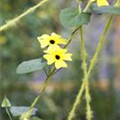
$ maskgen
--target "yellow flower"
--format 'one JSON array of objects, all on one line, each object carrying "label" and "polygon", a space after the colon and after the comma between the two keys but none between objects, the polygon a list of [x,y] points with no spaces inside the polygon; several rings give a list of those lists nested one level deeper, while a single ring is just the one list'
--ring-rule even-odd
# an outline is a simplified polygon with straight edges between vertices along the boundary
[{"label": "yellow flower", "polygon": [[40,42],[41,46],[41,48],[44,48],[48,46],[53,46],[54,45],[55,46],[59,44],[67,44],[67,39],[66,41],[63,37],[62,39],[62,36],[58,35],[57,34],[53,32],[52,34],[51,32],[51,36],[50,36],[46,34],[41,35],[43,36],[38,37],[38,41]]},{"label": "yellow flower", "polygon": [[54,63],[55,63],[56,70],[57,69],[64,67],[65,67],[66,69],[67,65],[65,61],[72,61],[71,56],[73,55],[70,53],[66,53],[67,51],[67,49],[63,49],[58,46],[56,47],[50,47],[46,50],[44,52],[46,53],[43,57],[47,60],[47,64],[50,65]]},{"label": "yellow flower", "polygon": [[105,6],[109,6],[109,2],[108,4],[107,0],[91,0],[91,2],[93,2],[97,1],[97,3],[98,7]]},{"label": "yellow flower", "polygon": [[104,6],[109,6],[109,2],[108,4],[107,0],[97,0],[97,4],[99,7]]}]

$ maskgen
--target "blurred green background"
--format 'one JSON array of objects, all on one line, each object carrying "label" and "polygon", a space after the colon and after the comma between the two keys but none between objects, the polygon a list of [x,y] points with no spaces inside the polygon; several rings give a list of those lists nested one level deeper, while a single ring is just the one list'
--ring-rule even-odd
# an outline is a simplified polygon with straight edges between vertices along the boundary
[{"label": "blurred green background", "polygon": [[[67,39],[69,37],[71,30],[67,29],[62,26],[60,22],[59,16],[60,10],[70,6],[75,7],[77,4],[75,0],[52,0],[46,3],[34,12],[28,15],[24,18],[14,27],[8,29],[0,34],[0,93],[0,104],[2,101],[5,94],[14,106],[29,106],[38,92],[40,88],[45,77],[44,71],[43,73],[38,71],[33,73],[22,75],[17,75],[15,71],[17,66],[23,61],[41,57],[43,53],[41,49],[37,40],[37,37],[45,33],[49,34],[53,31],[63,36]],[[90,80],[90,90],[92,98],[91,104],[93,112],[94,120],[120,120],[120,70],[120,55],[119,53],[120,47],[117,43],[120,36],[118,36],[120,33],[120,25],[119,18],[120,17],[116,16],[107,37],[106,42],[99,56],[98,62],[93,71]],[[79,89],[80,85],[82,81],[83,73],[81,69],[80,41],[79,31],[75,36],[68,50],[73,53],[73,61],[68,64],[68,69],[63,69],[53,77],[53,81],[49,85],[44,94],[40,102],[36,106],[38,109],[37,116],[45,120],[66,120],[68,114],[71,109]],[[37,4],[41,0],[0,0],[0,26],[4,24],[8,20],[16,17],[29,8]],[[86,46],[89,54],[88,57],[88,62],[89,62],[95,50],[96,46],[98,42],[98,38],[102,32],[104,26],[107,21],[109,15],[97,15],[93,14],[91,20],[88,26],[85,26],[85,32]],[[81,105],[78,109],[77,114],[75,120],[85,120],[85,105],[86,105],[84,96],[83,96]],[[0,120],[7,120],[9,119],[4,109],[1,108]]]}]

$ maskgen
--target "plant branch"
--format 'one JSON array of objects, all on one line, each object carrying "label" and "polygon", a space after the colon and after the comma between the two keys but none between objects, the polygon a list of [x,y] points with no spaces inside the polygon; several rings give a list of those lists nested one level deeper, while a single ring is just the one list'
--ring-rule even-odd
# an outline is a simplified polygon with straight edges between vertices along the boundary
[{"label": "plant branch", "polygon": [[81,26],[80,26],[76,28],[75,28],[70,35],[69,39],[68,37],[68,43],[63,47],[65,48],[71,43],[73,36],[75,33]]},{"label": "plant branch", "polygon": [[35,98],[33,103],[31,104],[30,109],[34,108],[37,103],[41,97],[43,93],[44,92],[46,87],[51,79],[50,79],[54,73],[56,69],[54,68],[52,71],[47,77],[43,84],[40,92],[36,98]]},{"label": "plant branch", "polygon": [[100,51],[104,42],[107,32],[111,24],[113,19],[113,15],[111,15],[106,25],[102,35],[101,35],[97,48],[95,53],[90,63],[90,65],[88,71],[88,76],[89,76],[97,61],[97,58]]},{"label": "plant branch", "polygon": [[68,118],[68,120],[73,120],[74,116],[75,118],[75,113],[78,106],[81,102],[81,99],[82,93],[84,90],[85,88],[85,96],[87,104],[87,109],[86,107],[87,111],[86,113],[87,115],[87,119],[90,120],[91,120],[92,116],[92,112],[91,110],[90,103],[91,99],[89,91],[89,86],[88,81],[90,74],[96,63],[98,55],[101,49],[104,42],[105,37],[110,26],[112,22],[113,16],[114,15],[111,15],[108,21],[101,37],[95,53],[92,59],[87,73],[86,74],[87,66],[86,68],[86,64],[85,60],[86,62],[85,52],[86,54],[85,49],[85,45],[83,41],[84,40],[83,37],[83,31],[81,28],[81,32],[82,48],[82,55],[83,65],[82,67],[84,71],[84,77],[82,85],[77,96],[71,111],[70,112]]},{"label": "plant branch", "polygon": [[49,74],[45,80],[39,93],[32,103],[31,106],[30,106],[28,111],[24,113],[23,114],[21,117],[21,119],[28,118],[31,116],[31,112],[32,112],[35,106],[38,102],[40,99],[42,95],[45,90],[46,86],[47,86],[51,79],[50,79],[53,75],[56,69],[54,68],[50,74]]},{"label": "plant branch", "polygon": [[16,25],[20,20],[21,19],[27,15],[33,12],[39,7],[48,1],[50,0],[42,0],[44,1],[40,2],[36,5],[30,8],[26,11],[20,15],[16,18],[13,19],[6,22],[6,24],[2,25],[0,28],[0,32],[5,30],[11,27]]},{"label": "plant branch", "polygon": [[[75,101],[73,105],[72,109],[69,114],[68,119],[68,120],[72,120],[75,116],[75,112],[76,112],[78,106],[80,105],[81,101],[82,94],[85,89],[86,96],[85,94],[87,104],[86,111],[87,109],[86,115],[87,113],[87,118],[92,118],[91,117],[92,115],[88,113],[91,113],[90,101],[89,97],[90,99],[89,87],[88,82],[87,69],[86,56],[86,52],[84,38],[83,29],[84,28],[80,27],[81,39],[81,46],[82,60],[82,67],[84,74],[84,78],[81,86]],[[89,120],[91,119],[87,119]]]},{"label": "plant branch", "polygon": [[5,108],[10,120],[12,120],[12,118],[10,113],[7,106],[6,108],[5,106]]},{"label": "plant branch", "polygon": [[72,110],[70,112],[67,120],[72,120],[75,116],[76,110],[78,106],[81,102],[81,99],[80,99],[82,96],[82,94],[84,90],[84,84],[82,84],[77,96],[72,108]]},{"label": "plant branch", "polygon": [[46,69],[44,68],[45,75],[48,76],[48,73]]},{"label": "plant branch", "polygon": [[91,109],[90,103],[91,99],[89,89],[89,85],[88,78],[89,78],[87,74],[87,69],[86,56],[87,52],[86,51],[84,37],[83,29],[81,26],[80,30],[81,36],[81,46],[82,60],[82,68],[84,73],[84,77],[83,82],[85,88],[83,89],[85,89],[85,93],[86,103],[87,104],[86,107],[86,115],[88,120],[91,120],[92,116],[91,112],[92,114]]}]

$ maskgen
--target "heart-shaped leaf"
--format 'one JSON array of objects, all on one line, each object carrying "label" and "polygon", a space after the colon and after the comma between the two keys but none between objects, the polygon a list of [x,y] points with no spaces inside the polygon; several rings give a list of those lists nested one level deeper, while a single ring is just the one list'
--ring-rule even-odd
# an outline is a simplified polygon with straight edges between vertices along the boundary
[{"label": "heart-shaped leaf", "polygon": [[16,72],[19,74],[23,74],[28,73],[39,70],[43,70],[46,65],[46,62],[42,62],[42,59],[32,59],[34,60],[25,61],[20,64],[17,68]]},{"label": "heart-shaped leaf", "polygon": [[1,107],[11,107],[11,104],[8,98],[6,97],[5,96],[2,102]]},{"label": "heart-shaped leaf", "polygon": [[77,27],[81,25],[87,24],[90,20],[90,18],[91,14],[89,13],[83,13],[85,12],[79,13],[78,9],[74,8],[65,8],[67,9],[63,9],[60,14],[60,20],[63,26],[66,27]]}]

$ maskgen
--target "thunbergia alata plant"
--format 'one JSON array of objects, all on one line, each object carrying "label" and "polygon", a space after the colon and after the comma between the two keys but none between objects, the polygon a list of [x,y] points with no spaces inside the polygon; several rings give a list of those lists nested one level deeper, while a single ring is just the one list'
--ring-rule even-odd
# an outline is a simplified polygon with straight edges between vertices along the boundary
[{"label": "thunbergia alata plant", "polygon": [[[41,97],[47,86],[51,80],[51,77],[56,74],[59,70],[64,68],[67,69],[67,61],[72,61],[72,54],[68,52],[67,48],[71,42],[73,38],[73,36],[78,30],[80,31],[81,41],[81,47],[82,63],[82,67],[84,75],[80,88],[72,108],[68,115],[68,116],[67,120],[71,120],[75,119],[78,105],[80,106],[81,101],[81,97],[84,95],[85,96],[86,104],[86,119],[88,120],[92,120],[93,116],[94,116],[91,107],[90,102],[91,104],[91,98],[89,84],[89,78],[94,67],[97,61],[98,56],[105,40],[106,35],[108,30],[109,29],[113,19],[114,15],[120,15],[120,0],[116,0],[113,5],[109,5],[109,2],[106,0],[88,0],[88,1],[84,9],[81,6],[81,5],[83,1],[81,0],[77,0],[78,6],[77,8],[70,7],[62,10],[60,14],[60,16],[61,24],[65,27],[69,28],[73,28],[73,30],[69,36],[68,39],[63,38],[62,36],[55,33],[55,32],[51,33],[51,35],[45,34],[42,35],[37,38],[41,48],[42,48],[44,53],[43,57],[36,59],[28,61],[22,62],[17,68],[17,73],[19,74],[23,74],[31,72],[38,70],[44,70],[47,76],[45,80],[39,93],[30,106],[31,107],[16,107],[12,106],[10,102],[6,96],[3,101],[1,106],[5,108],[10,120],[12,120],[14,116],[14,110],[18,112],[17,116],[18,116],[20,120],[36,120],[34,119],[40,120],[40,118],[35,117],[36,110],[35,105],[37,104]],[[90,63],[89,67],[86,59],[86,55],[87,53],[84,38],[84,31],[83,26],[89,23],[92,13],[101,14],[106,14],[106,13],[110,14],[108,20],[101,36],[95,52],[90,62]],[[4,31],[10,27],[12,27],[17,23],[21,20],[20,19],[32,12],[45,3],[49,1],[50,0],[44,0],[41,2],[29,9],[27,11],[16,18],[12,20],[11,20],[4,25],[0,27],[0,31]],[[49,65],[50,67],[51,65],[51,70],[47,70]]]}]

